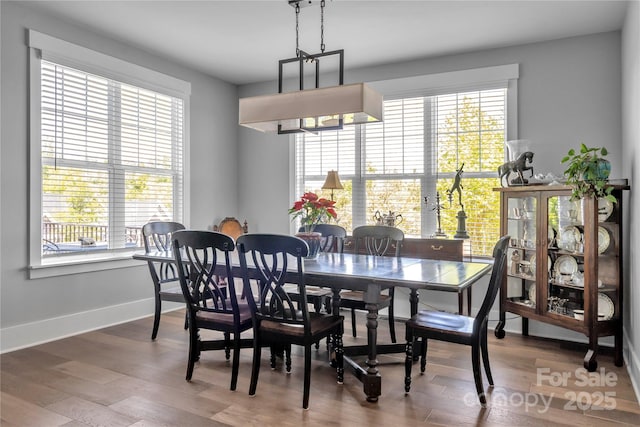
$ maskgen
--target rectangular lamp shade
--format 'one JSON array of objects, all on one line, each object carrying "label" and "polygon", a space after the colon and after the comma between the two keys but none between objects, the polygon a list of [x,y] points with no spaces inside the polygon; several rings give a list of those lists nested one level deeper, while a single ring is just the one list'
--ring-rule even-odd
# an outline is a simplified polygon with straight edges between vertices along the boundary
[{"label": "rectangular lamp shade", "polygon": [[239,124],[263,132],[278,132],[278,124],[284,131],[301,129],[308,130],[320,130],[324,127],[335,127],[341,118],[344,124],[352,124],[377,122],[382,120],[383,104],[382,96],[364,83],[353,84],[336,86],[245,98],[241,98],[239,104]]}]

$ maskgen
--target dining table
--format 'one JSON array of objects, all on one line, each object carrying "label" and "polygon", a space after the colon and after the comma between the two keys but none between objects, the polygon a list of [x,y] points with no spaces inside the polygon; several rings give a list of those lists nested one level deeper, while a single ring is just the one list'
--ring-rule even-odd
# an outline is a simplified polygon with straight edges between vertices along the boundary
[{"label": "dining table", "polygon": [[[367,401],[376,402],[381,394],[382,386],[382,376],[378,367],[377,354],[392,353],[401,353],[405,351],[405,343],[381,344],[377,343],[378,306],[382,290],[394,287],[409,288],[412,294],[411,303],[413,313],[417,308],[419,290],[432,290],[462,293],[490,271],[493,265],[487,262],[455,261],[401,257],[374,256],[361,254],[343,253],[321,253],[314,259],[306,259],[304,263],[304,274],[306,285],[326,287],[332,290],[332,309],[335,314],[339,312],[341,290],[363,290],[367,311],[366,317],[367,345],[345,346],[344,362],[352,368],[352,372],[362,384]],[[176,262],[170,250],[134,253],[133,258],[138,260],[160,262]],[[232,272],[235,277],[242,277],[239,263],[236,258],[233,262]],[[364,368],[355,359],[355,357],[367,355]]]}]

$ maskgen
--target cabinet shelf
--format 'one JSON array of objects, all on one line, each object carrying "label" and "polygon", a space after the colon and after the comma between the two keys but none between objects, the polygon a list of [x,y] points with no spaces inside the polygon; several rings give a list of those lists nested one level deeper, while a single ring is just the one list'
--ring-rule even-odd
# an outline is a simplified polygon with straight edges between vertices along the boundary
[{"label": "cabinet shelf", "polygon": [[[570,200],[572,188],[564,185],[496,188],[500,192],[501,210],[501,235],[510,235],[507,270],[500,295],[500,319],[494,333],[499,338],[503,338],[507,311],[522,316],[522,335],[528,335],[528,323],[530,319],[573,330],[585,334],[589,341],[589,350],[584,358],[584,367],[590,371],[597,369],[598,338],[602,336],[614,336],[615,346],[614,361],[617,366],[622,366],[622,335],[623,303],[621,290],[623,285],[622,262],[623,255],[622,204],[623,191],[629,190],[629,186],[625,183],[612,185],[612,195],[618,200],[606,221],[599,221],[597,199],[586,199],[579,203]],[[598,305],[604,304],[608,308],[606,320],[598,316]],[[557,281],[554,266],[557,261],[561,263],[555,268],[560,268],[566,282]],[[581,278],[581,287],[570,281],[577,277]],[[608,243],[603,251],[602,243],[599,251],[599,241]],[[578,229],[562,233],[568,226]],[[602,228],[608,233],[603,241]],[[576,221],[576,211],[583,222]],[[566,250],[575,246],[578,251]]]},{"label": "cabinet shelf", "polygon": [[[549,281],[549,285],[558,287],[574,289],[580,291],[585,291],[584,286],[580,286],[575,284],[569,283],[561,283],[553,281]],[[598,286],[598,292],[613,292],[617,291],[617,287],[612,285],[604,285],[602,286]]]}]

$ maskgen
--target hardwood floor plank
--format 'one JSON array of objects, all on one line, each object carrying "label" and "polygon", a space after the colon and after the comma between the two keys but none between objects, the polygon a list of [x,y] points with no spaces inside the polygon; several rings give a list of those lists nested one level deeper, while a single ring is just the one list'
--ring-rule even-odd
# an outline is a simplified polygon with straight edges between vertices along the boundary
[{"label": "hardwood floor plank", "polygon": [[105,406],[84,400],[74,396],[64,400],[47,406],[46,408],[57,413],[90,426],[109,426],[113,427],[128,426],[137,421],[135,417],[124,415]]},{"label": "hardwood floor plank", "polygon": [[[366,402],[362,384],[347,372],[343,385],[337,385],[335,371],[329,366],[324,342],[312,354],[310,410],[302,410],[303,352],[299,347],[292,348],[292,374],[286,374],[281,359],[274,371],[269,368],[269,349],[264,349],[256,397],[248,396],[252,356],[252,349],[242,349],[237,391],[229,391],[231,366],[221,351],[203,352],[190,382],[185,381],[189,335],[184,329],[184,311],[163,314],[158,340],[150,341],[152,318],[147,318],[5,354],[0,357],[2,381],[1,412],[2,427],[120,425],[143,427],[172,426],[356,426],[539,426],[607,426],[640,425],[640,406],[625,368],[616,368],[605,353],[598,359],[601,370],[593,377],[597,384],[579,382],[575,370],[582,367],[583,350],[574,344],[509,334],[504,340],[489,337],[489,353],[496,386],[487,390],[488,408],[482,408],[477,399],[472,373],[469,348],[430,340],[426,375],[419,375],[419,364],[413,365],[411,393],[404,395],[404,354],[379,355],[379,369],[383,376],[382,395],[377,403]],[[355,339],[346,334],[345,345],[366,343],[364,335]],[[386,320],[379,323],[381,340],[387,342],[388,333]],[[569,375],[568,380],[561,384],[552,383],[549,375]],[[395,327],[401,336],[405,326],[399,321]],[[597,382],[614,376],[615,384]],[[606,392],[612,400],[596,402]],[[359,322],[365,323],[364,315],[359,313]],[[583,399],[579,406],[577,396]]]},{"label": "hardwood floor plank", "polygon": [[18,398],[10,394],[2,392],[0,395],[1,406],[0,411],[0,418],[3,426],[7,425],[26,426],[60,426],[72,420],[72,419],[42,407]]},{"label": "hardwood floor plank", "polygon": [[10,372],[2,372],[1,385],[1,390],[8,395],[16,397],[39,406],[44,406],[70,397],[70,394],[42,383],[34,382],[23,377],[15,375]]},{"label": "hardwood floor plank", "polygon": [[89,364],[76,361],[69,361],[54,367],[54,369],[72,376],[99,384],[103,385],[122,377],[122,374]]},{"label": "hardwood floor plank", "polygon": [[207,419],[180,409],[158,403],[143,397],[134,395],[122,401],[110,406],[111,409],[129,417],[147,420],[163,425],[174,426],[224,426],[216,421]]}]

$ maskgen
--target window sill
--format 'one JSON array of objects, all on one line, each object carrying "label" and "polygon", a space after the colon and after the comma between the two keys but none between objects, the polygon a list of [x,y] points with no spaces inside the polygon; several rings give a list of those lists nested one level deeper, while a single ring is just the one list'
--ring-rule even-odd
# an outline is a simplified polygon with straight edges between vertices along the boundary
[{"label": "window sill", "polygon": [[123,268],[143,265],[140,261],[131,259],[135,251],[117,252],[116,253],[86,254],[45,259],[38,265],[31,265],[28,269],[29,279],[36,279],[59,276],[84,273]]}]

